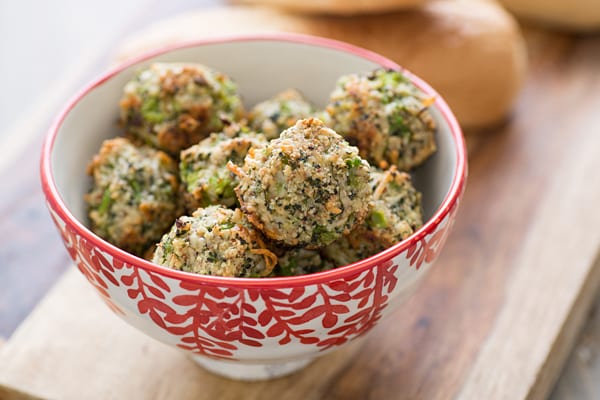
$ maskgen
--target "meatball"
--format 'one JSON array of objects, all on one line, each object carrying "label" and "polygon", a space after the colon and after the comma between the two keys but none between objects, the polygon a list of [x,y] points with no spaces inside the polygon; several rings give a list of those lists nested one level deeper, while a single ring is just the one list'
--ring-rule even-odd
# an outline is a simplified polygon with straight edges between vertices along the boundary
[{"label": "meatball", "polygon": [[322,258],[318,250],[297,249],[290,249],[285,251],[282,256],[278,257],[278,263],[274,271],[276,276],[295,276],[328,270],[333,268],[334,264],[331,262]]},{"label": "meatball", "polygon": [[168,234],[163,236],[155,251],[153,262],[173,269],[207,275],[211,275],[235,277],[260,277],[270,275],[277,261],[277,257],[267,249],[260,234],[247,220],[240,209],[231,210],[219,205],[197,209],[192,216],[183,216],[178,218]]},{"label": "meatball", "polygon": [[351,143],[359,147],[361,156],[380,168],[387,168],[393,164],[402,170],[409,170],[421,164],[436,151],[435,135],[436,125],[428,109],[434,99],[425,95],[417,88],[399,71],[379,69],[365,75],[352,74],[341,77],[338,81],[326,110],[330,117],[329,125]]},{"label": "meatball", "polygon": [[250,112],[249,118],[251,127],[256,130],[263,133],[270,140],[278,137],[282,131],[294,125],[300,119],[308,118],[313,115],[315,111],[313,106],[303,98],[303,96],[297,90],[289,89],[278,94],[273,98],[257,104]]},{"label": "meatball", "polygon": [[217,204],[222,204],[230,208],[238,203],[234,190],[238,183],[238,179],[227,167],[227,162],[230,161],[237,165],[242,165],[247,152],[251,147],[265,145],[267,142],[263,135],[257,135],[241,127],[240,136],[232,138],[225,133],[216,133],[211,135],[197,144],[181,152],[180,174],[186,207],[190,213],[197,208]]},{"label": "meatball", "polygon": [[229,162],[229,167],[239,178],[240,184],[235,190],[243,211],[247,214],[249,221],[268,237],[282,245],[315,249],[329,244],[361,223],[368,212],[371,193],[369,186],[369,164],[358,155],[358,149],[350,145],[339,135],[327,127],[319,120],[312,118],[299,121],[261,149],[252,149],[248,152],[242,169]]},{"label": "meatball", "polygon": [[121,123],[125,129],[128,137],[163,150],[174,156],[179,156],[179,151],[197,143],[209,134],[223,130],[224,121],[233,121],[243,116],[243,107],[235,84],[225,75],[198,64],[156,63],[147,68],[138,72],[132,81],[127,83],[120,103],[121,113]]},{"label": "meatball", "polygon": [[345,265],[371,256],[405,239],[422,226],[423,221],[421,201],[421,194],[413,186],[409,174],[398,171],[394,166],[384,172],[374,169],[371,173],[371,184],[374,199],[368,215],[362,225],[346,236],[338,240],[324,249],[323,254],[338,266]]},{"label": "meatball", "polygon": [[92,230],[101,237],[121,248],[137,255],[142,255],[145,249],[158,241],[169,228],[181,210],[178,196],[179,186],[177,176],[177,164],[165,153],[149,147],[136,147],[126,138],[115,138],[104,142],[99,152],[88,166],[88,172],[93,178],[93,187],[85,197],[89,207],[89,218]]},{"label": "meatball", "polygon": [[380,171],[374,168],[371,172],[371,179],[370,183],[373,190],[373,205],[365,222],[369,229],[375,232],[380,239],[386,246],[390,246],[406,238],[423,225],[423,217],[421,200],[422,196],[420,192],[415,189],[408,173],[399,171],[393,166],[386,171]]}]

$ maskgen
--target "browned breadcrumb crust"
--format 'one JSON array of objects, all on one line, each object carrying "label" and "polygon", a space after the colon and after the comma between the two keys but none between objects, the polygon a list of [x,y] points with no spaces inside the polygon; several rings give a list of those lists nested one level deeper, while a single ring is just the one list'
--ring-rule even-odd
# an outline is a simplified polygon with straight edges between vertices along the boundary
[{"label": "browned breadcrumb crust", "polygon": [[84,196],[89,208],[89,214],[92,230],[101,237],[127,251],[140,255],[150,246],[158,241],[182,211],[178,195],[179,189],[176,163],[165,153],[146,146],[138,148],[125,138],[114,138],[104,142],[99,152],[88,165],[87,171],[93,178],[93,186],[90,192]]},{"label": "browned breadcrumb crust", "polygon": [[332,242],[361,222],[367,213],[371,194],[368,185],[369,165],[358,156],[358,151],[318,119],[310,118],[298,122],[264,147],[250,149],[241,168],[229,163],[230,170],[237,175],[240,183],[235,190],[242,209],[252,224],[262,231],[271,239],[287,246],[304,246],[308,248],[320,248]]},{"label": "browned breadcrumb crust", "polygon": [[345,236],[323,249],[323,254],[337,266],[346,265],[371,256],[407,238],[422,226],[423,220],[421,201],[421,193],[414,188],[409,174],[398,170],[394,165],[386,171],[381,171],[372,167],[370,184],[373,190],[373,200],[367,216],[364,222],[349,234]]},{"label": "browned breadcrumb crust", "polygon": [[234,189],[238,183],[238,179],[227,167],[227,163],[231,162],[237,165],[243,164],[245,156],[252,147],[258,147],[266,144],[267,142],[264,136],[250,131],[243,126],[237,132],[238,136],[230,137],[227,132],[214,133],[199,143],[181,152],[180,170],[181,186],[185,205],[189,213],[200,207],[204,207],[215,204],[221,204],[231,208],[238,204]]},{"label": "browned breadcrumb crust", "polygon": [[435,134],[436,126],[428,108],[436,99],[426,96],[398,71],[390,70],[377,70],[365,75],[352,74],[341,77],[338,81],[337,86],[331,95],[327,110],[329,117],[328,125],[347,139],[350,143],[359,146],[361,156],[373,164],[384,169],[395,164],[400,170],[409,170],[421,164],[436,151]]},{"label": "browned breadcrumb crust", "polygon": [[249,224],[243,213],[239,209],[231,210],[219,205],[197,209],[191,216],[183,216],[178,218],[168,234],[164,235],[156,249],[153,262],[178,270],[208,275],[239,277],[261,277],[270,275],[277,262],[277,256],[269,250],[259,231]]},{"label": "browned breadcrumb crust", "polygon": [[125,87],[120,103],[121,113],[121,123],[130,139],[159,148],[175,156],[179,156],[179,151],[197,143],[212,132],[220,132],[229,121],[238,120],[243,117],[243,106],[235,84],[225,75],[198,64],[155,63],[148,68],[139,72]]},{"label": "browned breadcrumb crust", "polygon": [[282,131],[294,125],[300,119],[307,118],[315,114],[315,108],[307,101],[304,98],[300,92],[294,89],[287,89],[272,98],[257,104],[252,109],[249,114],[249,122],[251,127],[255,130],[264,134],[270,140],[278,137]]}]

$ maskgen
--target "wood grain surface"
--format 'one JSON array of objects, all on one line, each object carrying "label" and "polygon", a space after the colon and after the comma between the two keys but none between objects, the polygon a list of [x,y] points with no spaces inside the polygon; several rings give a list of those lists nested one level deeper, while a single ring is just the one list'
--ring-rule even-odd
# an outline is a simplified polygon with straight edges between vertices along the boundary
[{"label": "wood grain surface", "polygon": [[573,350],[567,362],[550,398],[551,400],[574,399],[576,400],[587,399],[591,400],[600,398],[600,295],[595,300],[594,309]]},{"label": "wood grain surface", "polygon": [[[217,398],[232,398],[242,393],[251,398],[289,398],[366,398],[449,399],[461,394],[465,398],[542,398],[548,394],[598,288],[593,261],[597,250],[598,165],[594,151],[600,147],[600,36],[577,37],[528,28],[526,35],[530,56],[530,72],[512,119],[470,141],[470,177],[458,220],[437,265],[411,300],[378,326],[364,340],[320,360],[298,375],[267,383],[245,384],[220,379],[195,367],[187,358],[137,333],[101,307],[81,321],[73,321],[73,332],[92,332],[65,343],[60,337],[69,337],[64,329],[49,335],[62,318],[68,318],[71,307],[92,307],[100,303],[72,270],[0,351],[0,398],[14,398],[5,387],[30,389],[51,377],[51,392],[32,391],[39,396],[55,398],[73,388],[74,382],[62,383],[56,371],[79,372],[89,379],[77,379],[82,390],[91,388],[106,398],[123,398],[124,390],[153,390],[152,398],[168,398],[186,387]],[[0,236],[12,244],[0,248],[3,264],[0,281],[0,335],[8,336],[67,266],[67,256],[48,218],[37,182],[37,158],[43,115],[27,127],[35,132],[25,150],[0,173],[4,194],[0,199]],[[588,324],[554,392],[553,398],[596,399],[600,392],[594,377],[600,376],[597,350],[600,325],[596,316]],[[110,339],[116,344],[129,339],[131,353],[113,354],[105,347]],[[56,362],[76,355],[84,360],[97,347],[95,362],[81,365]],[[172,368],[182,388],[152,373],[157,371],[168,374]],[[32,332],[33,323],[46,313],[50,319],[41,331]],[[127,374],[133,387],[111,385],[122,381]],[[44,346],[31,348],[31,336]],[[88,349],[74,355],[73,349]],[[119,369],[129,365],[128,374]]]}]

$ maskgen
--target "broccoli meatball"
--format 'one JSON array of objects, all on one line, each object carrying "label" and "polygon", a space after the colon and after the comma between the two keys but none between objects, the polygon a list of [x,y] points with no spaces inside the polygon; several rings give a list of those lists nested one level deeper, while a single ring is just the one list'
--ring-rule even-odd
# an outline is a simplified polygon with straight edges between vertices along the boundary
[{"label": "broccoli meatball", "polygon": [[405,239],[422,226],[423,221],[421,201],[421,194],[413,186],[409,174],[398,171],[394,166],[384,172],[380,171],[373,168],[371,174],[371,184],[374,200],[365,221],[355,230],[323,249],[323,254],[338,266],[345,265],[371,256]]},{"label": "broccoli meatball", "polygon": [[214,133],[199,143],[181,152],[180,174],[186,207],[190,213],[197,208],[217,204],[222,204],[230,208],[238,203],[234,190],[238,183],[238,179],[227,167],[227,162],[230,161],[237,165],[242,165],[249,148],[263,145],[267,143],[263,135],[258,135],[248,131],[247,128],[240,128],[240,136],[231,138],[225,133]]},{"label": "broccoli meatball", "polygon": [[313,106],[303,98],[303,96],[296,89],[289,89],[278,94],[271,99],[267,100],[256,105],[250,112],[249,118],[251,127],[256,130],[263,133],[270,140],[278,137],[282,131],[294,125],[300,119],[308,118],[313,115],[315,111]]},{"label": "broccoli meatball", "polygon": [[121,112],[121,123],[125,129],[128,137],[163,150],[174,156],[179,156],[179,151],[197,143],[209,134],[223,130],[224,121],[238,120],[243,114],[243,106],[235,84],[225,75],[198,64],[155,63],[148,68],[140,71],[135,75],[134,79],[126,84],[120,104]]},{"label": "broccoli meatball", "polygon": [[280,276],[295,276],[328,270],[334,268],[335,265],[331,262],[322,258],[318,250],[296,249],[288,249],[278,259],[278,263],[274,271],[275,275]]},{"label": "broccoli meatball", "polygon": [[323,247],[352,230],[356,225],[361,223],[368,212],[371,193],[369,186],[369,164],[358,155],[358,149],[350,145],[339,135],[327,127],[319,120],[312,118],[298,121],[294,126],[284,131],[280,136],[259,149],[252,149],[248,152],[242,169],[229,162],[228,167],[239,177],[240,184],[235,190],[239,201],[250,222],[271,239],[286,246],[302,246],[312,249]]},{"label": "broccoli meatball", "polygon": [[[421,199],[421,193],[414,188],[409,173],[398,171],[393,165],[386,171],[381,171],[373,168],[371,172],[371,179],[370,183],[373,190],[373,205],[365,222],[369,229],[377,232],[377,236],[383,241],[386,246],[390,246],[406,238],[422,226],[423,222]],[[404,228],[400,225],[407,225],[409,228]]]},{"label": "broccoli meatball", "polygon": [[165,153],[149,147],[136,147],[126,138],[115,138],[104,142],[99,152],[88,166],[88,172],[93,178],[93,187],[85,197],[89,207],[89,218],[92,230],[101,237],[121,248],[137,255],[142,255],[147,248],[158,241],[169,228],[181,210],[178,194],[177,164]]},{"label": "broccoli meatball", "polygon": [[211,275],[235,277],[260,277],[270,275],[277,261],[277,257],[267,249],[261,235],[247,220],[240,209],[231,210],[219,205],[197,209],[192,216],[183,216],[178,218],[168,234],[163,236],[155,251],[153,262],[173,269],[207,275]]},{"label": "broccoli meatball", "polygon": [[326,110],[330,117],[329,125],[351,143],[359,147],[361,156],[378,167],[385,168],[395,164],[400,170],[409,170],[421,164],[436,151],[435,136],[436,125],[427,107],[434,101],[417,88],[399,71],[379,69],[365,75],[352,74],[341,77],[338,81]]}]

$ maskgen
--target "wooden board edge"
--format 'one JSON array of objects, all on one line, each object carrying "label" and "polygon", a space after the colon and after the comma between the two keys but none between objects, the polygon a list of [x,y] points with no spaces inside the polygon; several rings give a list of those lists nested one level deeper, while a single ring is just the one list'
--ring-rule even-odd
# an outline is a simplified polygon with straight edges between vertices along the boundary
[{"label": "wooden board edge", "polygon": [[[44,400],[44,398],[6,385],[0,382],[0,400]],[[0,354],[3,349],[10,345],[10,341],[4,337],[0,336]]]},{"label": "wooden board edge", "polygon": [[586,278],[578,297],[575,300],[568,316],[563,325],[561,330],[552,346],[550,353],[554,357],[548,357],[545,361],[527,397],[528,400],[546,399],[552,391],[569,356],[572,352],[577,340],[587,321],[597,295],[597,292],[600,287],[600,251],[596,256],[594,264]]},{"label": "wooden board edge", "polygon": [[[28,393],[0,384],[0,399],[5,400],[43,400],[42,398],[29,393]],[[0,350],[7,344],[7,340],[0,336]]]},{"label": "wooden board edge", "polygon": [[0,385],[0,399],[5,400],[44,400],[43,398],[15,389],[6,386]]},{"label": "wooden board edge", "polygon": [[600,245],[600,216],[595,208],[600,201],[600,161],[596,151],[600,138],[587,137],[575,140],[560,165],[544,198],[531,217],[536,221],[527,233],[527,237],[513,267],[513,272],[506,285],[505,300],[487,339],[483,343],[470,371],[466,375],[457,398],[463,400],[491,398],[501,400],[542,399],[552,390],[558,374],[572,347],[600,283],[598,256]]},{"label": "wooden board edge", "polygon": [[[484,342],[473,365],[455,398],[462,400],[477,400],[482,399],[509,400],[540,400],[547,399],[552,392],[563,368],[574,347],[594,304],[600,285],[600,253],[596,253],[594,261],[582,281],[573,300],[564,311],[565,318],[555,332],[551,332],[547,338],[552,340],[546,341],[542,332],[537,332],[534,325],[530,335],[531,342],[538,341],[536,347],[544,347],[544,357],[535,363],[537,368],[530,367],[521,377],[520,385],[516,385],[513,371],[506,373],[506,369],[520,368],[514,365],[507,365],[506,359],[499,350],[512,351],[506,346],[503,350],[503,345],[499,341],[509,342],[511,338],[506,335],[496,334],[498,330],[506,332],[507,321],[514,322],[515,318],[505,318],[501,311],[496,322],[496,327],[492,329],[493,334]],[[523,353],[523,342],[519,342],[517,351]],[[543,337],[537,339],[537,334]]]}]

